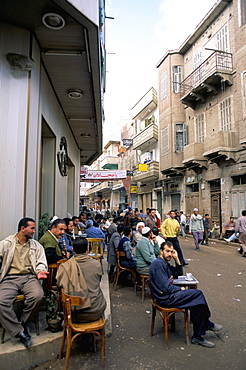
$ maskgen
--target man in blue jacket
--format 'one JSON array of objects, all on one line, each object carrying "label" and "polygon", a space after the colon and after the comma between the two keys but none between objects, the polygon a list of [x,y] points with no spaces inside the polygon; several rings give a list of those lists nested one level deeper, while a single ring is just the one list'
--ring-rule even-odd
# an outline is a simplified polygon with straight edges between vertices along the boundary
[{"label": "man in blue jacket", "polygon": [[[213,323],[209,320],[210,312],[208,305],[202,291],[195,289],[191,289],[187,290],[183,287],[176,286],[172,284],[173,278],[182,275],[183,271],[177,252],[173,247],[172,242],[166,241],[160,246],[160,256],[151,263],[149,274],[152,293],[157,304],[162,307],[171,308],[179,308],[184,309],[186,308],[190,310],[191,318],[193,325],[193,336],[191,341],[193,344],[197,344],[211,348],[215,346],[213,342],[208,341],[202,337],[206,332],[207,330],[218,331],[222,329],[221,325]],[[170,266],[169,261],[173,258],[175,262],[175,266]]]}]

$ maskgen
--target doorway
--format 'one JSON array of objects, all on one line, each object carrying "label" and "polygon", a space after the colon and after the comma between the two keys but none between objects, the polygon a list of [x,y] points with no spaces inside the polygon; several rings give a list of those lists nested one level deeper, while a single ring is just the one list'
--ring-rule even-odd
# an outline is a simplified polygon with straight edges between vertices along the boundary
[{"label": "doorway", "polygon": [[55,150],[56,140],[54,134],[44,119],[42,121],[41,146],[41,179],[41,188],[40,211],[40,216],[47,212],[52,216],[54,215],[55,197]]}]

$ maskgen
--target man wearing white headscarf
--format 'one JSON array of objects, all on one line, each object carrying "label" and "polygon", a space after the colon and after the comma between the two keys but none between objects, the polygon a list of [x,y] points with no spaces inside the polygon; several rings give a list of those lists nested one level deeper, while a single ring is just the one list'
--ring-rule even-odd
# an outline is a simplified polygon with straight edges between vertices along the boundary
[{"label": "man wearing white headscarf", "polygon": [[136,247],[136,245],[139,241],[140,240],[142,239],[142,230],[145,226],[144,222],[139,222],[136,226],[136,232],[133,237],[133,240],[135,245]]}]

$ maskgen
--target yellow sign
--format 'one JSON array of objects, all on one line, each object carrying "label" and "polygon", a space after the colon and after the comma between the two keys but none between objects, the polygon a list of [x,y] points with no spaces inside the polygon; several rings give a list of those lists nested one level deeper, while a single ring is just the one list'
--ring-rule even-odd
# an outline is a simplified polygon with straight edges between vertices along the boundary
[{"label": "yellow sign", "polygon": [[137,186],[131,186],[130,189],[130,193],[137,193]]},{"label": "yellow sign", "polygon": [[138,170],[141,171],[148,171],[148,165],[146,164],[139,164],[138,166]]}]

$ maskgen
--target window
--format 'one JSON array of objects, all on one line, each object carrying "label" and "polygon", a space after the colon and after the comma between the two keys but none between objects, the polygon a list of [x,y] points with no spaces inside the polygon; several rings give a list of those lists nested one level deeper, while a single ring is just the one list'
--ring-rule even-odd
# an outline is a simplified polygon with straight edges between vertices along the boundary
[{"label": "window", "polygon": [[175,126],[175,151],[177,152],[181,152],[183,151],[183,147],[187,144],[186,135],[186,124],[184,123],[176,123]]},{"label": "window", "polygon": [[217,49],[221,51],[228,52],[229,52],[229,48],[228,31],[228,27],[226,23],[220,30],[217,34]]},{"label": "window", "polygon": [[220,103],[220,107],[221,123],[221,129],[224,131],[228,131],[232,130],[232,120],[231,103],[231,99],[232,98],[228,97]]},{"label": "window", "polygon": [[162,144],[161,151],[161,155],[163,156],[168,153],[169,149],[168,132],[168,126],[163,129],[162,128],[161,135],[161,146]]},{"label": "window", "polygon": [[165,71],[161,76],[160,86],[160,90],[161,100],[163,100],[167,95],[167,71]]},{"label": "window", "polygon": [[193,58],[193,66],[195,71],[194,72],[194,81],[195,83],[200,81],[201,77],[201,72],[202,74],[201,68],[199,68],[202,62],[202,52],[200,51],[196,53]]},{"label": "window", "polygon": [[246,1],[244,0],[240,0],[240,17],[239,17],[241,21],[240,24],[240,26],[242,26],[246,24]]},{"label": "window", "polygon": [[196,117],[196,142],[200,143],[204,142],[204,113],[202,113],[202,114]]},{"label": "window", "polygon": [[192,184],[186,185],[186,193],[200,192],[199,191],[199,183],[196,183]]},{"label": "window", "polygon": [[236,176],[232,176],[233,184],[234,185],[245,185],[246,183],[246,174],[242,175]]},{"label": "window", "polygon": [[182,79],[182,66],[178,66],[180,65],[176,66],[173,66],[172,68],[173,84],[173,92],[178,93],[180,92],[180,86]]},{"label": "window", "polygon": [[193,65],[194,69],[198,68],[202,62],[202,52],[200,51],[196,53],[193,58]]},{"label": "window", "polygon": [[243,102],[245,110],[246,112],[246,71],[244,71],[242,75],[243,92]]}]

